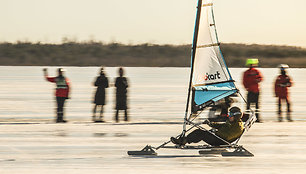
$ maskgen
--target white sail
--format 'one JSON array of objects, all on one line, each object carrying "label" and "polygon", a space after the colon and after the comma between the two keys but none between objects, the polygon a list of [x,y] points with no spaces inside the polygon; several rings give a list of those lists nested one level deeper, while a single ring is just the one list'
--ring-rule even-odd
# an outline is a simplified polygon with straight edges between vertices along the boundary
[{"label": "white sail", "polygon": [[213,6],[212,2],[203,0],[201,6],[202,4],[198,33],[198,39],[196,47],[196,55],[195,53],[193,72],[192,86],[199,86],[207,84],[223,82],[231,80],[231,79],[220,50],[215,26],[212,6]]},{"label": "white sail", "polygon": [[193,65],[192,85],[194,93],[193,98],[193,103],[200,109],[205,106],[212,102],[215,102],[221,99],[233,94],[237,92],[237,89],[234,84],[232,78],[228,69],[225,62],[220,49],[216,29],[213,12],[213,5],[212,1],[204,0],[199,2],[200,8],[198,7],[198,20],[196,25],[197,27],[197,34],[195,34],[195,41],[193,47],[195,51],[195,55],[192,59]]}]

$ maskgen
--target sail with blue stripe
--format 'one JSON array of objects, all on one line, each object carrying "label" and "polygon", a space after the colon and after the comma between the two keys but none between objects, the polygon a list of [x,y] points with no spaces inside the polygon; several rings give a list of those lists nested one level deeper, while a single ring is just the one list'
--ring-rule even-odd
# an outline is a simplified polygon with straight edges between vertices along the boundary
[{"label": "sail with blue stripe", "polygon": [[198,24],[198,30],[196,46],[192,46],[196,48],[195,56],[192,60],[193,69],[192,84],[191,84],[193,92],[193,102],[199,108],[203,107],[209,103],[217,102],[218,101],[237,92],[238,91],[234,83],[228,68],[226,64],[220,49],[216,28],[213,11],[213,3],[205,0],[206,1],[201,1],[201,9],[200,20]]}]

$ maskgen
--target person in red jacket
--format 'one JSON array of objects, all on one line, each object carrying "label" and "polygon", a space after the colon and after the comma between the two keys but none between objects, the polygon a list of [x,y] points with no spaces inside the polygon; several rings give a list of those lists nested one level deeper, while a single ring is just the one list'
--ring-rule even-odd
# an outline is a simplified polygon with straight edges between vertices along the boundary
[{"label": "person in red jacket", "polygon": [[291,122],[292,121],[291,116],[290,102],[289,97],[289,93],[288,88],[292,86],[292,82],[290,77],[286,74],[286,69],[290,67],[289,66],[285,64],[284,64],[279,65],[279,66],[281,74],[278,76],[275,82],[275,86],[274,90],[275,92],[275,96],[278,97],[278,119],[281,123],[282,119],[281,110],[281,104],[282,100],[285,100],[287,104],[287,120]]},{"label": "person in red jacket", "polygon": [[256,109],[255,111],[257,120],[255,121],[257,122],[261,122],[261,120],[259,116],[259,97],[260,91],[259,84],[263,79],[263,77],[258,69],[254,68],[258,65],[258,59],[248,59],[246,63],[249,67],[249,69],[243,73],[243,84],[245,88],[248,92],[247,97],[247,111],[251,110],[250,109],[251,104],[255,104]]},{"label": "person in red jacket", "polygon": [[64,109],[63,111],[65,100],[69,98],[69,91],[70,89],[69,84],[69,80],[65,77],[63,75],[64,69],[62,68],[58,68],[58,76],[54,77],[48,77],[48,73],[46,68],[43,69],[45,79],[50,82],[55,83],[56,83],[56,90],[55,94],[57,103],[57,117],[56,122],[59,123],[64,123],[67,121],[63,119],[64,115]]}]

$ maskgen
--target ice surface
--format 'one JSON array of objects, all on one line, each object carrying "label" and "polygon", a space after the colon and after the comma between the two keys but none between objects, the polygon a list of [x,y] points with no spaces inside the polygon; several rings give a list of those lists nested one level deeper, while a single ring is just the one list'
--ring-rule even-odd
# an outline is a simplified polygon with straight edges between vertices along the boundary
[{"label": "ice surface", "polygon": [[[255,173],[305,173],[306,154],[305,95],[306,84],[304,78],[306,69],[290,69],[289,74],[293,79],[294,85],[291,89],[291,98],[294,111],[292,115],[294,122],[276,122],[276,100],[273,96],[273,83],[278,73],[278,69],[262,69],[264,80],[262,84],[261,99],[262,118],[265,123],[255,124],[243,137],[240,142],[243,146],[256,156],[251,158],[211,156],[207,157],[199,156],[197,150],[185,150],[159,149],[157,157],[131,157],[127,155],[127,150],[140,150],[147,145],[157,146],[168,140],[171,136],[175,136],[181,133],[186,100],[189,68],[126,68],[126,74],[129,78],[130,85],[129,94],[131,123],[113,123],[114,88],[108,88],[107,104],[105,110],[105,119],[108,123],[91,123],[92,100],[94,89],[92,83],[98,71],[99,67],[67,67],[67,75],[72,81],[72,98],[67,104],[66,117],[69,122],[65,124],[54,124],[54,110],[53,91],[54,85],[45,81],[42,76],[42,67],[0,67],[1,80],[0,103],[0,174],[27,173],[35,174],[48,173],[52,174],[83,173],[126,173],[185,173]],[[241,87],[241,72],[246,69],[235,68],[231,70],[238,87]],[[112,83],[116,75],[117,68],[106,68],[105,70]],[[57,67],[49,67],[49,74],[54,75]],[[243,102],[239,100],[238,105],[244,108]],[[246,92],[241,88],[244,96]]]},{"label": "ice surface", "polygon": [[102,124],[80,123],[54,124],[4,124],[0,125],[0,173],[99,173],[103,172],[126,173],[229,173],[258,173],[264,171],[264,173],[303,173],[305,169],[306,157],[306,130],[304,122],[281,123],[275,122],[267,122],[265,123],[255,124],[252,128],[242,139],[240,143],[247,149],[253,153],[256,157],[225,157],[215,156],[207,157],[199,156],[197,150],[187,150],[165,149],[158,150],[158,157],[131,157],[127,155],[127,150],[140,150],[146,145],[159,146],[163,141],[168,141],[170,136],[177,135],[181,130],[181,124],[118,124],[108,123]]}]

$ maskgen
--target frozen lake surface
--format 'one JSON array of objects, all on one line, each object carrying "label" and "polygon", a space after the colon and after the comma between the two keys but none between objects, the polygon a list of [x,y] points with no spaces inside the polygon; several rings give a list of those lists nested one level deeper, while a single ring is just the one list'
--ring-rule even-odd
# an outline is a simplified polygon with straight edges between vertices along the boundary
[{"label": "frozen lake surface", "polygon": [[284,122],[280,123],[276,122],[267,122],[260,124],[255,124],[249,132],[247,132],[240,142],[246,148],[253,153],[256,157],[222,157],[218,156],[204,157],[198,155],[198,151],[194,150],[178,150],[162,149],[158,151],[159,156],[155,157],[130,157],[126,154],[128,150],[140,150],[146,145],[159,146],[163,141],[168,141],[170,136],[176,135],[181,132],[181,125],[177,124],[114,124],[110,123],[102,124],[83,123],[53,124],[13,124],[0,126],[0,174],[25,173],[96,173],[221,173],[248,173],[257,174],[261,172],[268,173],[304,173],[306,160],[306,130],[304,122]]},{"label": "frozen lake surface", "polygon": [[[130,150],[140,150],[146,145],[158,146],[172,136],[178,135],[182,129],[182,122],[185,108],[189,73],[189,68],[126,68],[126,75],[129,79],[130,84],[129,93],[129,110],[131,122],[117,124],[113,122],[114,108],[114,88],[108,88],[107,104],[105,110],[105,119],[108,123],[100,124],[91,123],[92,98],[95,90],[92,84],[99,68],[95,67],[68,67],[66,75],[70,78],[72,85],[72,99],[68,101],[66,112],[67,124],[54,124],[54,108],[53,91],[54,85],[45,81],[42,75],[42,67],[0,67],[1,82],[0,111],[0,173],[106,173],[211,173],[278,173],[305,173],[306,156],[305,95],[306,84],[305,80],[306,69],[290,69],[289,74],[295,83],[291,90],[291,96],[294,122],[276,122],[276,99],[273,95],[273,83],[278,73],[278,69],[260,69],[265,77],[261,87],[261,111],[264,123],[256,124],[245,135],[240,142],[247,149],[254,153],[255,157],[251,158],[231,157],[201,157],[196,150],[175,150],[163,149],[158,151],[159,157],[129,157],[126,152]],[[235,68],[230,70],[243,95],[245,95],[245,91],[241,86],[243,68]],[[106,68],[106,72],[112,84],[117,74],[117,68]],[[49,67],[49,75],[55,75],[56,67]],[[244,103],[239,99],[236,104],[244,109]]]}]

